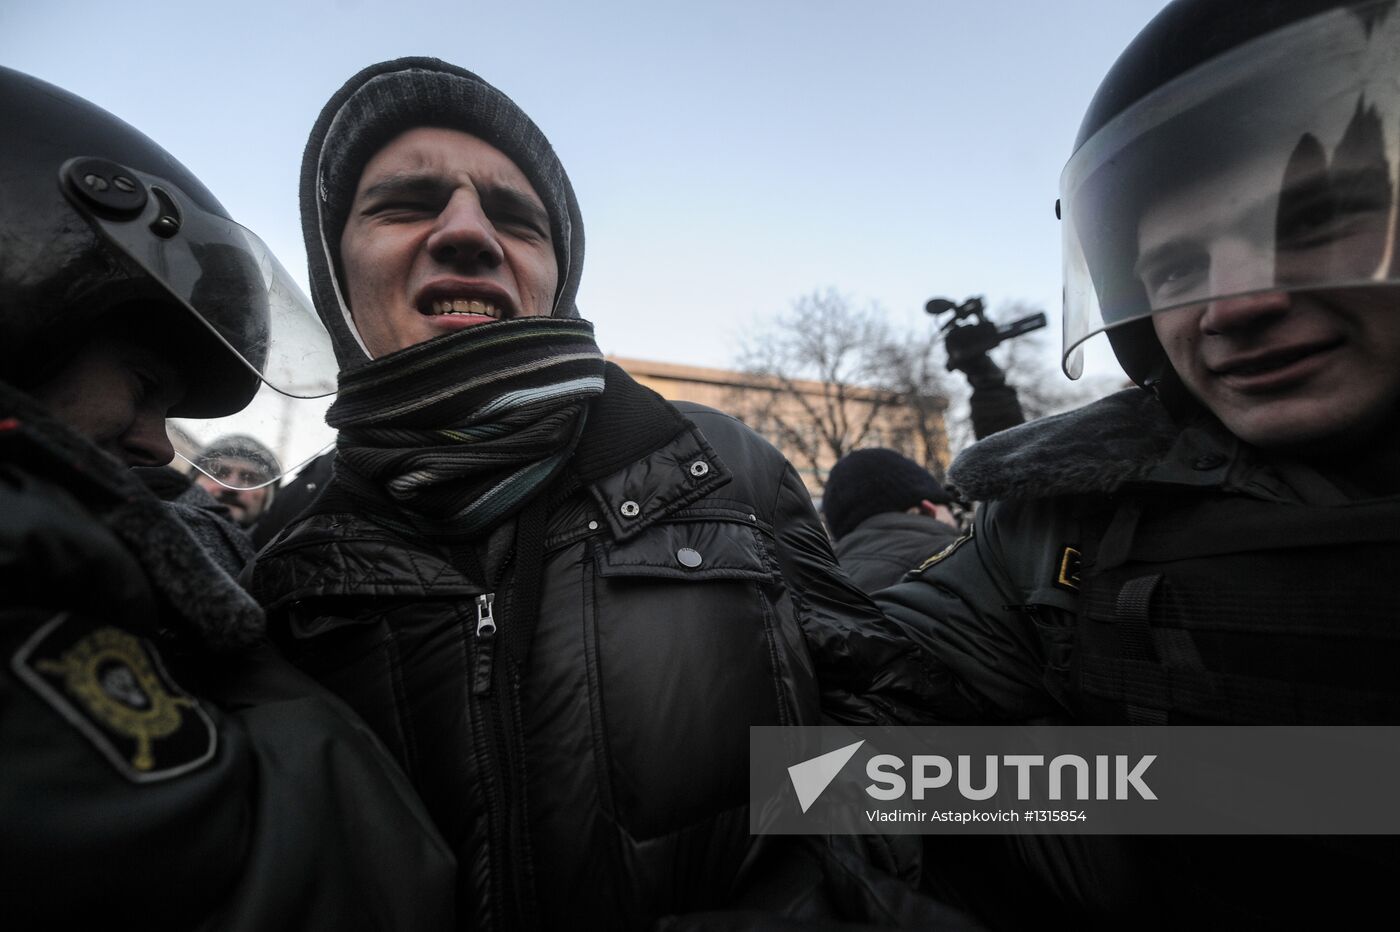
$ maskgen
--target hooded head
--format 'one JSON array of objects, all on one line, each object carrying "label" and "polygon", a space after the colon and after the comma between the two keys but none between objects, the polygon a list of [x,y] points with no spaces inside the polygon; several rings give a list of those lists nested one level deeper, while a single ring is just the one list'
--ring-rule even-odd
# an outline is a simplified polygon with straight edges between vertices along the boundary
[{"label": "hooded head", "polygon": [[355,75],[328,101],[313,129],[304,154],[301,178],[301,210],[313,295],[318,312],[331,333],[342,370],[358,367],[370,359],[350,305],[339,247],[362,174],[373,156],[407,131],[420,128],[439,128],[467,133],[500,151],[522,172],[545,207],[558,275],[552,306],[553,317],[578,317],[575,304],[584,250],[582,221],[570,182],[546,137],[524,112],[503,93],[471,72],[433,58],[409,57],[372,65]]}]

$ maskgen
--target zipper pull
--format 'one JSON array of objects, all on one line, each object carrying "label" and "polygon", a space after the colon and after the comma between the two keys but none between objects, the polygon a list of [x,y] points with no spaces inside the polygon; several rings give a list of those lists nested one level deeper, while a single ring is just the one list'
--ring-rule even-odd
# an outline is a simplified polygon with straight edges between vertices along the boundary
[{"label": "zipper pull", "polygon": [[484,593],[476,596],[478,620],[476,630],[476,637],[481,638],[490,637],[496,633],[496,627],[493,612],[494,593]]},{"label": "zipper pull", "polygon": [[478,620],[476,629],[477,647],[472,682],[472,691],[474,695],[481,696],[487,695],[491,689],[494,641],[497,626],[494,619],[493,611],[494,593],[484,593],[476,597]]}]

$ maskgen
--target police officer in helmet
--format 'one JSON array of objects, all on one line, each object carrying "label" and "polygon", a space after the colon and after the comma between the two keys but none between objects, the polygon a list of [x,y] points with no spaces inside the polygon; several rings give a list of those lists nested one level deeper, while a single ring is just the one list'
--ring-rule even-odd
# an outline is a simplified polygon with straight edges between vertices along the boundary
[{"label": "police officer in helmet", "polygon": [[[948,473],[962,498],[984,502],[969,537],[924,562],[913,578],[877,596],[891,626],[847,646],[910,723],[1259,724],[1391,723],[1400,718],[1400,643],[1394,631],[1400,600],[1390,578],[1400,556],[1400,254],[1396,243],[1400,158],[1400,13],[1393,2],[1175,0],[1147,25],[1114,65],[1091,104],[1060,186],[1064,241],[1066,373],[1078,376],[1080,342],[1104,330],[1123,368],[1139,386],[1066,414],[1003,432],[969,448]],[[1338,839],[1024,837],[981,864],[953,844],[942,882],[961,889],[984,920],[1008,927],[1054,915],[1080,925],[1241,926],[1337,918],[1375,904],[1396,864],[1395,850]],[[918,643],[919,665],[888,646],[902,638]],[[1018,916],[1002,892],[1009,883],[1028,907]]]},{"label": "police officer in helmet", "polygon": [[[255,236],[237,225],[197,179],[153,141],[87,101],[19,72],[0,67],[0,356],[0,826],[0,912],[8,929],[108,927],[257,929],[440,928],[452,921],[452,860],[401,772],[355,716],[264,647],[262,612],[127,468],[171,460],[166,415],[227,416],[285,377],[291,355],[277,346],[279,331],[306,335],[309,307]],[[294,358],[314,369],[317,350],[302,344]]]}]

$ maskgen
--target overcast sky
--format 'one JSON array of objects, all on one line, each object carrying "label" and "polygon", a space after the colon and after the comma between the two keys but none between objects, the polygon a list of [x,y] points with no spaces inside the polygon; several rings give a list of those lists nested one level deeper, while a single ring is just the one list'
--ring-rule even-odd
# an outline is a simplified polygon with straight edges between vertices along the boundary
[{"label": "overcast sky", "polygon": [[0,62],[78,92],[144,130],[197,173],[239,221],[256,231],[303,282],[305,262],[297,213],[297,173],[306,136],[324,101],[354,72],[372,62],[414,53],[438,56],[477,72],[514,98],[549,135],[577,190],[588,240],[579,304],[608,353],[699,365],[728,366],[746,323],[782,310],[803,293],[830,287],[882,305],[899,326],[922,325],[928,297],[984,294],[993,309],[1015,299],[1044,307],[1059,328],[1059,228],[1053,214],[1058,179],[1089,98],[1117,54],[1162,5],[1161,0],[862,0],[858,3],[827,0],[515,0],[485,4],[476,0],[245,0],[215,4],[135,0],[119,3],[0,0]]}]

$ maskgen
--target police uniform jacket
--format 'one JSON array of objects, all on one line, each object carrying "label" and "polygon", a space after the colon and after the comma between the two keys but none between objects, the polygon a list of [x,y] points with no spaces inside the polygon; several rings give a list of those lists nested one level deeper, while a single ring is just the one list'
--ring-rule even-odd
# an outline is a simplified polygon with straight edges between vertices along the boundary
[{"label": "police uniform jacket", "polygon": [[[1273,724],[1394,723],[1400,716],[1399,592],[1392,582],[1400,551],[1400,496],[1369,497],[1303,464],[1273,459],[1242,443],[1208,417],[1180,426],[1151,395],[1133,388],[1070,413],[1003,432],[967,450],[949,473],[961,496],[984,502],[968,535],[923,563],[907,581],[876,595],[886,621],[832,648],[860,671],[850,679],[857,693],[868,687],[893,717],[911,723]],[[1076,924],[1094,915],[1108,923],[1261,922],[1261,914],[1294,921],[1311,907],[1325,917],[1374,899],[1376,858],[1319,850],[1267,858],[1230,838],[1141,856],[1139,842],[1028,836],[1012,845],[1031,870],[1026,889],[1048,889],[1051,902],[1074,904]],[[1263,896],[1265,888],[1316,892],[1312,898]],[[852,699],[851,715],[878,711]]]},{"label": "police uniform jacket", "polygon": [[0,911],[5,929],[108,928],[259,930],[431,929],[451,925],[454,862],[408,782],[377,740],[345,705],[260,644],[261,612],[154,496],[114,461],[39,410],[29,398],[0,383],[0,776]]}]

